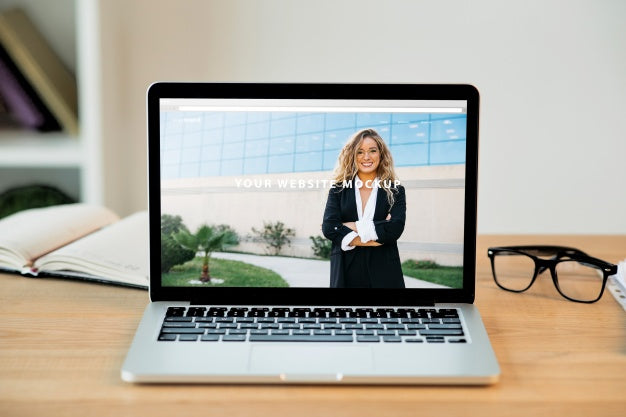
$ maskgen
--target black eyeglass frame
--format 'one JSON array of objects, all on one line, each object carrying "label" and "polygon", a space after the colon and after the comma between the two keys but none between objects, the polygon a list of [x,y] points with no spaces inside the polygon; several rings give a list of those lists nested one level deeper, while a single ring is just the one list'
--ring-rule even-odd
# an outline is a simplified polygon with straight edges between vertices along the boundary
[{"label": "black eyeglass frame", "polygon": [[[553,283],[561,296],[571,301],[590,304],[596,302],[602,297],[607,283],[608,277],[617,273],[617,265],[590,256],[580,250],[575,248],[562,246],[534,245],[527,245],[525,246],[506,246],[492,247],[488,248],[487,254],[490,259],[493,277],[497,286],[504,290],[517,293],[523,292],[529,289],[534,283],[538,275],[549,269],[550,271]],[[556,271],[556,266],[561,262],[572,260],[591,265],[602,271],[603,277],[602,288],[597,298],[592,300],[580,300],[572,298],[563,293],[558,283],[558,277]],[[519,290],[510,289],[503,286],[499,283],[496,274],[494,262],[496,256],[504,252],[511,252],[526,256],[533,259],[535,266],[534,273],[530,282],[526,288]],[[529,251],[537,252],[553,257],[546,259],[529,253]]]}]

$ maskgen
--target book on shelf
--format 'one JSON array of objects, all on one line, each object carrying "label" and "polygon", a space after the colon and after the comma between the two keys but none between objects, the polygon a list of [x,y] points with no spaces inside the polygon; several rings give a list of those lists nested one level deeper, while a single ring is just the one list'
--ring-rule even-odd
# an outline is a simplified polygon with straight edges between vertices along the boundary
[{"label": "book on shelf", "polygon": [[78,134],[78,104],[76,80],[74,76],[65,66],[27,15],[20,8],[13,8],[0,12],[0,43],[15,66],[37,93],[41,100],[63,129],[73,135]]},{"label": "book on shelf", "polygon": [[10,115],[10,119],[14,122],[25,128],[34,129],[44,132],[61,130],[59,123],[47,107],[33,87],[24,77],[0,43],[0,95],[7,107],[5,110]]},{"label": "book on shelf", "polygon": [[0,269],[21,274],[25,276],[71,278],[143,288],[148,288],[148,247],[148,215],[146,210],[121,219],[106,207],[78,203],[26,210],[12,215],[0,220]]}]

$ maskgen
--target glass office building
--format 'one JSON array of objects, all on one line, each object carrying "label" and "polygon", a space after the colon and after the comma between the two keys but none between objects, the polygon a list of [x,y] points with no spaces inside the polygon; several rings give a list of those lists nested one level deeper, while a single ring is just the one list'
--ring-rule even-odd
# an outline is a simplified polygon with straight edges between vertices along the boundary
[{"label": "glass office building", "polygon": [[161,137],[163,141],[162,152],[162,178],[170,179],[326,171],[334,169],[339,152],[350,136],[361,128],[374,128],[386,141],[390,148],[396,167],[406,167],[465,164],[466,114],[418,113],[315,113],[255,112],[162,112]]}]

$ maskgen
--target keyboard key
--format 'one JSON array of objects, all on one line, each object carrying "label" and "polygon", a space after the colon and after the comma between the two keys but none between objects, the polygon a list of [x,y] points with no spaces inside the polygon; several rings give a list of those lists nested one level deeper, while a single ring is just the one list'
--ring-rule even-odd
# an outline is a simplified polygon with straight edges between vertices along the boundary
[{"label": "keyboard key", "polygon": [[246,315],[246,310],[248,309],[232,309],[228,311],[226,315],[229,317],[245,317]]},{"label": "keyboard key", "polygon": [[190,307],[188,308],[186,316],[189,317],[202,317],[205,315],[206,309],[205,307]]},{"label": "keyboard key", "polygon": [[294,309],[287,314],[288,317],[299,317],[297,318],[303,317],[307,317],[308,312],[310,312],[310,309],[306,308],[296,308],[298,309]]},{"label": "keyboard key", "polygon": [[439,309],[439,310],[435,315],[431,314],[431,317],[452,318],[454,318],[458,317],[458,313],[457,309]]},{"label": "keyboard key", "polygon": [[299,335],[297,336],[305,335],[307,336],[311,334],[311,330],[293,330],[292,335]]},{"label": "keyboard key", "polygon": [[451,343],[465,343],[467,342],[466,339],[449,339],[448,342]]},{"label": "keyboard key", "polygon": [[399,337],[395,336],[385,336],[387,337],[383,337],[383,341],[386,342],[400,342],[403,340]]},{"label": "keyboard key", "polygon": [[295,323],[296,321],[296,319],[292,317],[279,317],[281,318],[277,318],[276,321],[278,323]]},{"label": "keyboard key", "polygon": [[375,334],[376,333],[372,330],[356,330],[356,335],[361,336],[374,336]]},{"label": "keyboard key", "polygon": [[424,341],[423,339],[413,338],[409,338],[405,339],[405,342],[412,343],[423,343]]},{"label": "keyboard key", "polygon": [[315,335],[332,335],[332,330],[314,330],[313,333]]},{"label": "keyboard key", "polygon": [[211,334],[206,334],[208,335],[203,335],[200,340],[203,341],[218,341],[219,339],[219,335]]},{"label": "keyboard key", "polygon": [[416,336],[417,334],[418,333],[414,330],[398,330],[398,336]]},{"label": "keyboard key", "polygon": [[245,341],[246,339],[246,335],[244,334],[238,334],[234,335],[226,335],[222,337],[222,341],[226,342],[227,341]]},{"label": "keyboard key", "polygon": [[[282,335],[275,335],[273,334],[268,336],[264,335],[250,335],[249,340],[253,342],[353,342],[352,336],[336,336],[320,335],[304,336]],[[304,357],[303,360],[307,360]]]},{"label": "keyboard key", "polygon": [[177,337],[177,335],[175,334],[161,334],[158,339],[160,341],[176,341]]},{"label": "keyboard key", "polygon": [[235,318],[235,320],[236,323],[254,323],[255,321],[256,320],[252,317],[239,317]]},{"label": "keyboard key", "polygon": [[275,323],[276,319],[272,317],[261,317],[257,319],[257,323]]},{"label": "keyboard key", "polygon": [[206,315],[206,317],[222,317],[224,316],[227,309],[225,308],[210,308]]},{"label": "keyboard key", "polygon": [[404,330],[406,329],[405,325],[401,324],[388,324],[386,327],[387,330]]},{"label": "keyboard key", "polygon": [[380,336],[396,336],[396,331],[394,330],[378,330],[377,333]]},{"label": "keyboard key", "polygon": [[187,334],[183,334],[179,336],[179,341],[197,341],[198,335]]},{"label": "keyboard key", "polygon": [[174,321],[179,322],[191,322],[193,321],[193,317],[167,317],[166,316],[165,321],[170,322]]},{"label": "keyboard key", "polygon": [[199,328],[162,328],[160,333],[167,334],[203,334],[205,333],[205,329]]},{"label": "keyboard key", "polygon": [[380,342],[380,338],[377,336],[357,336],[357,342]]},{"label": "keyboard key", "polygon": [[247,317],[259,317],[257,318],[265,317],[269,311],[269,308],[253,308],[252,310],[247,313]]},{"label": "keyboard key", "polygon": [[173,327],[182,328],[195,328],[196,324],[192,322],[164,322],[162,327],[175,328]]},{"label": "keyboard key", "polygon": [[317,308],[313,310],[313,312],[309,314],[309,317],[313,317],[326,318],[327,314],[331,312],[332,310],[329,308]]},{"label": "keyboard key", "polygon": [[166,317],[164,321],[167,322],[192,322],[194,318],[190,317]]},{"label": "keyboard key", "polygon": [[234,319],[231,317],[217,317],[219,318],[215,318],[215,322],[218,323],[230,323],[234,322]]},{"label": "keyboard key", "polygon": [[215,319],[214,317],[196,317],[194,320],[194,322],[199,323],[212,323],[216,320]]},{"label": "keyboard key", "polygon": [[443,336],[461,336],[464,334],[462,330],[451,330],[441,329],[439,330],[421,330],[419,331],[421,336],[438,336],[436,335]]},{"label": "keyboard key", "polygon": [[166,316],[169,317],[180,317],[184,316],[186,308],[184,307],[169,307],[166,312]]},{"label": "keyboard key", "polygon": [[457,330],[462,329],[461,325],[459,324],[429,324],[428,327],[428,329],[452,329]]}]

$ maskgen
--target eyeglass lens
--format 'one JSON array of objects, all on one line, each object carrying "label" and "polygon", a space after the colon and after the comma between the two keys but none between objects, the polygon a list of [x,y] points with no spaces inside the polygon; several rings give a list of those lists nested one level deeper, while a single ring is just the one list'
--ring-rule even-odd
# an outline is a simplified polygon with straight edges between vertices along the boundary
[{"label": "eyeglass lens", "polygon": [[533,259],[525,255],[514,252],[500,252],[495,256],[493,265],[496,281],[504,288],[514,291],[522,291],[528,288],[532,281],[535,268],[535,264]]},{"label": "eyeglass lens", "polygon": [[603,283],[603,275],[601,269],[595,266],[578,262],[574,260],[567,260],[558,263],[556,266],[557,282],[561,293],[570,298],[582,301],[591,301],[597,299],[601,294]]},{"label": "eyeglass lens", "polygon": [[[593,265],[579,262],[575,260],[562,260],[556,264],[555,270],[557,277],[558,288],[563,295],[569,298],[580,301],[594,301],[601,295],[603,283],[603,275],[601,269]],[[522,254],[511,252],[500,252],[494,259],[494,274],[497,282],[504,288],[514,291],[524,291],[531,285],[536,263],[531,257]],[[545,273],[550,273],[546,269]]]}]

